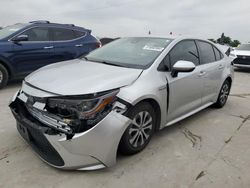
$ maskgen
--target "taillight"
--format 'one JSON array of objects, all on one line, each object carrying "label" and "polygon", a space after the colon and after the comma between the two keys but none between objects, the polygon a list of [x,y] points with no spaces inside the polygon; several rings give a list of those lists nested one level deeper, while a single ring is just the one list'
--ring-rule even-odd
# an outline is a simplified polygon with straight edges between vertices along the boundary
[{"label": "taillight", "polygon": [[97,48],[100,48],[102,46],[100,42],[97,42],[96,45]]}]

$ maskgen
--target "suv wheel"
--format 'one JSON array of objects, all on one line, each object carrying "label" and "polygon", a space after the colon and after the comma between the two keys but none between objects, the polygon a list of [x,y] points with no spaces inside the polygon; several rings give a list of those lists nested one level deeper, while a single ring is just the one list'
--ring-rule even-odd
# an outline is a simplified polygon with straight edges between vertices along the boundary
[{"label": "suv wheel", "polygon": [[156,120],[156,116],[155,115],[154,110],[150,104],[145,102],[141,103],[140,103],[133,108],[128,112],[128,117],[132,119],[132,122],[126,130],[123,135],[119,145],[119,149],[121,153],[127,155],[131,155],[139,152],[145,148],[149,142],[154,132]]},{"label": "suv wheel", "polygon": [[218,97],[217,101],[214,106],[218,108],[221,108],[226,104],[230,90],[231,85],[230,84],[228,80],[226,80],[223,84],[221,88],[220,93]]},{"label": "suv wheel", "polygon": [[1,64],[0,65],[0,89],[1,89],[7,85],[8,79],[9,77],[8,72],[5,67]]}]

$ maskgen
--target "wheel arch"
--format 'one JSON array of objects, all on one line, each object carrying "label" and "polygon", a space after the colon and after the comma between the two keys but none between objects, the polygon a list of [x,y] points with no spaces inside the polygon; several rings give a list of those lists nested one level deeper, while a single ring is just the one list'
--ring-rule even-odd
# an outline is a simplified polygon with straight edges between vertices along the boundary
[{"label": "wheel arch", "polygon": [[229,76],[224,80],[227,81],[225,80],[229,81],[230,85],[230,89],[232,85],[232,81],[233,81],[231,77]]}]

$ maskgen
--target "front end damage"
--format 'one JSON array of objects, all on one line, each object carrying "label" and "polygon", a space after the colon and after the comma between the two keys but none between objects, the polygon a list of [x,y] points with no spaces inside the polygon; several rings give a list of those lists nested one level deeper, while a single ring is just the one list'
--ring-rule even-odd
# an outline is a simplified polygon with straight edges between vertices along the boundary
[{"label": "front end damage", "polygon": [[86,170],[97,169],[105,167],[110,167],[116,163],[116,155],[119,142],[124,132],[130,123],[130,119],[123,115],[127,108],[116,96],[119,90],[115,90],[88,95],[80,96],[60,96],[53,94],[47,93],[24,83],[22,89],[15,95],[10,104],[10,107],[17,122],[17,128],[22,137],[28,142],[44,161],[55,167],[65,169],[79,169]]}]

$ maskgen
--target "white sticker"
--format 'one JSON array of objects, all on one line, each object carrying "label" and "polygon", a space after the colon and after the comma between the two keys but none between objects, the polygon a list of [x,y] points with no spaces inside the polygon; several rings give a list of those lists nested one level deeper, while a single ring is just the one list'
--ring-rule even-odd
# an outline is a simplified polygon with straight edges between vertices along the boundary
[{"label": "white sticker", "polygon": [[142,48],[145,50],[157,51],[160,52],[164,50],[164,48],[163,47],[159,47],[149,46],[146,45]]},{"label": "white sticker", "polygon": [[11,29],[8,30],[10,31],[18,31],[20,29],[13,28]]}]

